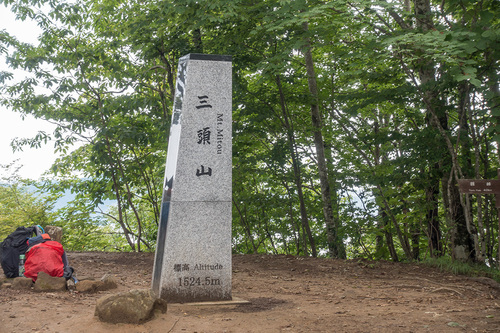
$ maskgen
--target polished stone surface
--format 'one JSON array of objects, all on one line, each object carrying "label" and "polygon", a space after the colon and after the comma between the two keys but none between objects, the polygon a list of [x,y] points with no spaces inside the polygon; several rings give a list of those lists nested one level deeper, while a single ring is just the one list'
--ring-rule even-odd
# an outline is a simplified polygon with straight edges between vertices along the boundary
[{"label": "polished stone surface", "polygon": [[159,227],[152,286],[154,292],[162,298],[172,302],[214,301],[231,299],[231,222],[232,174],[231,109],[232,103],[231,60],[229,56],[191,54],[181,58],[179,62],[176,93],[167,156],[160,226]]}]

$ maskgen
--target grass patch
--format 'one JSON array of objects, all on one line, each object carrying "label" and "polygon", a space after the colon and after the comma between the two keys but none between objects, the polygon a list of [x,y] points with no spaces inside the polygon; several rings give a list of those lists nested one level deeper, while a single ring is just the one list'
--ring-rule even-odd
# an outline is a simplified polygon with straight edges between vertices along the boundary
[{"label": "grass patch", "polygon": [[484,264],[475,264],[457,261],[453,261],[450,257],[440,257],[438,258],[429,258],[422,261],[421,263],[428,266],[434,267],[438,269],[443,272],[452,273],[456,275],[463,275],[475,277],[487,277],[491,278],[500,283],[500,271],[496,268],[489,267]]}]

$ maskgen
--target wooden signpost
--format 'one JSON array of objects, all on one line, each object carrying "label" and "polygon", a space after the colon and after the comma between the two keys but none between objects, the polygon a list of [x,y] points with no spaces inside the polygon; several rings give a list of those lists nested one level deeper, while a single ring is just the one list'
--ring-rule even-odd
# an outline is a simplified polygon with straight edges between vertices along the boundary
[{"label": "wooden signpost", "polygon": [[497,200],[496,207],[499,208],[499,202],[498,197],[500,194],[500,180],[496,179],[496,180],[472,179],[462,179],[458,181],[459,189],[461,193],[468,194],[495,194]]},{"label": "wooden signpost", "polygon": [[500,169],[497,169],[498,179],[487,180],[481,179],[462,179],[458,180],[459,191],[464,194],[494,194],[496,203],[495,204],[499,221],[498,245],[499,247],[498,253],[499,265],[500,267]]}]

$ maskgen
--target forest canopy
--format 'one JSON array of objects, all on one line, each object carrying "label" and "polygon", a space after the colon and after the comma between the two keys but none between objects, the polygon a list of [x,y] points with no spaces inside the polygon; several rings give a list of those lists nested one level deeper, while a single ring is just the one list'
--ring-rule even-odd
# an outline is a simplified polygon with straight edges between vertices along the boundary
[{"label": "forest canopy", "polygon": [[[112,250],[153,251],[155,244],[178,58],[189,53],[226,54],[233,57],[233,251],[239,253],[274,253],[341,258],[364,257],[373,259],[410,260],[446,256],[465,261],[498,264],[500,235],[495,196],[461,195],[457,185],[458,179],[496,179],[499,166],[500,114],[499,65],[500,43],[500,2],[493,0],[415,0],[393,1],[374,0],[334,1],[300,0],[123,1],[113,0],[73,1],[1,0],[21,20],[35,20],[42,31],[35,45],[20,42],[7,31],[0,31],[0,50],[12,70],[20,69],[30,74],[15,81],[12,73],[0,72],[1,103],[22,115],[31,115],[57,125],[56,131],[14,141],[14,147],[37,147],[50,141],[61,156],[51,168],[52,176],[37,184],[44,195],[59,196],[70,190],[75,199],[51,214],[51,223],[65,227],[68,248],[82,250],[84,237],[95,242],[91,247]],[[112,209],[102,210],[103,201],[115,202]]]}]

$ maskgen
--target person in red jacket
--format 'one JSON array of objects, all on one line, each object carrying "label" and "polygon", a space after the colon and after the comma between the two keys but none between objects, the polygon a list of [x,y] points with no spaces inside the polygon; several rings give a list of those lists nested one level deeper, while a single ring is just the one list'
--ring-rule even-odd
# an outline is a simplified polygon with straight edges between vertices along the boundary
[{"label": "person in red jacket", "polygon": [[64,277],[67,279],[71,278],[74,270],[71,266],[69,266],[67,257],[62,245],[55,241],[50,240],[50,236],[47,234],[42,234],[41,236],[33,237],[28,240],[28,245],[29,247],[26,253],[25,269],[24,276],[36,281],[39,272],[43,271],[44,272],[51,276],[58,277]]}]

